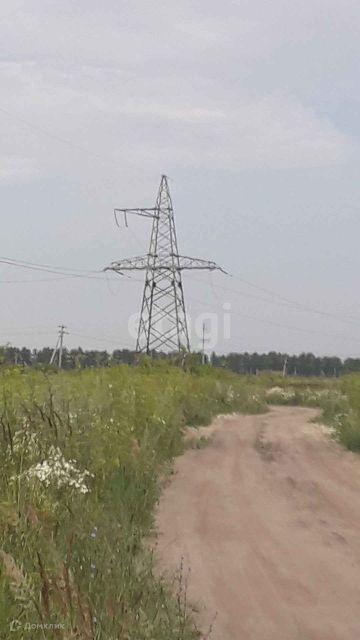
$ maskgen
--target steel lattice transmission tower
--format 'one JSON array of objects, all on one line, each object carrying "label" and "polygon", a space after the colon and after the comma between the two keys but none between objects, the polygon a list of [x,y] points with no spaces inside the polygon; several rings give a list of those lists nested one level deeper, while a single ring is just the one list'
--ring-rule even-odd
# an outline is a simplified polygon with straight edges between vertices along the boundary
[{"label": "steel lattice transmission tower", "polygon": [[190,350],[190,345],[186,314],[181,271],[186,270],[223,270],[214,262],[179,255],[174,218],[174,212],[168,184],[167,176],[163,175],[161,181],[155,207],[151,208],[119,209],[114,210],[116,221],[118,212],[124,214],[126,227],[128,214],[133,214],[153,219],[149,251],[147,255],[112,262],[105,270],[111,270],[121,274],[126,271],[146,271],[145,281],[136,347],[136,351],[150,353],[155,350],[166,350],[173,351]]}]

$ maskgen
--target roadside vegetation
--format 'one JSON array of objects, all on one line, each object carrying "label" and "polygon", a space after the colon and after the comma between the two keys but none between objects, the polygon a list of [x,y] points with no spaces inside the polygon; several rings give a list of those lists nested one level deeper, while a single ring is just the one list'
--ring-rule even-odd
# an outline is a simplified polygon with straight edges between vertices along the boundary
[{"label": "roadside vegetation", "polygon": [[154,575],[149,540],[153,525],[153,510],[160,493],[161,481],[171,469],[171,462],[183,449],[183,426],[209,423],[214,414],[233,412],[257,413],[266,410],[265,388],[255,380],[237,376],[229,372],[195,367],[188,372],[163,362],[146,362],[136,367],[121,366],[63,372],[31,370],[14,367],[0,369],[0,638],[4,640],[30,638],[69,640],[189,640],[199,637],[189,615],[184,578],[180,572],[173,585],[166,585]]},{"label": "roadside vegetation", "polygon": [[340,396],[337,398],[331,398],[324,408],[323,415],[325,423],[331,426],[336,436],[344,446],[353,451],[360,452],[360,375],[356,374],[344,376],[340,381]]},{"label": "roadside vegetation", "polygon": [[347,448],[353,451],[360,452],[360,374],[351,374],[336,378],[317,377],[309,378],[283,377],[276,374],[263,374],[258,377],[259,383],[264,387],[267,404],[280,405],[318,407],[322,410],[319,419],[329,427],[335,437]]},{"label": "roadside vegetation", "polygon": [[303,406],[325,408],[328,402],[337,399],[341,396],[340,382],[338,378],[314,377],[285,377],[272,373],[266,373],[258,375],[258,384],[264,388],[267,404],[280,405]]}]

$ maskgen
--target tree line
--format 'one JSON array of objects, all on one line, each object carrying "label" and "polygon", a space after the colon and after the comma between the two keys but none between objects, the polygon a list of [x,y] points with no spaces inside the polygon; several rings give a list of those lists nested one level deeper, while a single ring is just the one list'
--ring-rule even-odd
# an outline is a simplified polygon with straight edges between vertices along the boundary
[{"label": "tree line", "polygon": [[[205,361],[215,367],[225,368],[240,374],[254,375],[262,371],[286,372],[287,375],[296,376],[336,376],[352,372],[360,372],[360,358],[348,358],[343,360],[335,356],[318,357],[311,353],[302,353],[298,355],[291,355],[279,352],[259,353],[231,353],[224,355],[219,355],[213,352],[210,357],[206,356]],[[127,349],[117,349],[110,353],[105,350],[85,350],[79,347],[72,349],[64,348],[63,352],[62,367],[68,369],[95,367],[105,367],[120,364],[133,364],[137,362],[138,354],[134,351]],[[15,364],[33,367],[49,366],[53,348],[46,347],[39,349],[20,348],[9,346],[2,346],[0,350],[0,363],[7,365]],[[200,363],[202,358],[201,353],[196,353],[191,356],[194,362]],[[170,357],[160,353],[154,353],[154,357],[159,359]]]},{"label": "tree line", "polygon": [[211,364],[214,366],[227,368],[235,372],[245,374],[255,374],[262,371],[267,371],[284,372],[288,375],[297,376],[338,376],[342,374],[354,371],[360,371],[360,359],[349,358],[343,361],[339,357],[333,356],[318,357],[311,353],[302,353],[298,355],[290,355],[285,353],[273,352],[260,354],[258,353],[232,353],[225,355],[216,355],[214,352],[211,356]]}]

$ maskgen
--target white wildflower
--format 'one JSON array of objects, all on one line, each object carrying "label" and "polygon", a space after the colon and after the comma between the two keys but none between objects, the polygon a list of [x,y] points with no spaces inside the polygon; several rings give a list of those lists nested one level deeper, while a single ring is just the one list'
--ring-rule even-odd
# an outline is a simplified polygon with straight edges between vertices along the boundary
[{"label": "white wildflower", "polygon": [[[36,433],[26,430],[19,430],[14,433],[13,439],[13,451],[16,453],[22,453],[30,457],[35,454],[38,454],[39,448],[39,443],[38,438]],[[8,447],[9,453],[11,452],[10,447]]]},{"label": "white wildflower", "polygon": [[284,389],[280,387],[276,386],[278,387],[273,387],[267,390],[266,389],[266,393],[267,397],[275,401],[276,400],[290,400],[294,399],[296,395],[295,393],[296,392],[291,389]]},{"label": "white wildflower", "polygon": [[262,399],[259,395],[253,394],[250,396],[250,400],[258,404],[262,404]]},{"label": "white wildflower", "polygon": [[29,480],[35,478],[48,487],[54,484],[57,488],[68,487],[72,488],[80,493],[85,494],[90,491],[86,483],[86,479],[94,476],[87,470],[81,471],[76,466],[76,460],[71,460],[67,461],[58,447],[51,446],[49,450],[49,454],[48,459],[31,467],[21,475]]},{"label": "white wildflower", "polygon": [[226,396],[226,400],[227,402],[231,402],[234,398],[234,391],[232,387],[230,385],[227,389]]}]

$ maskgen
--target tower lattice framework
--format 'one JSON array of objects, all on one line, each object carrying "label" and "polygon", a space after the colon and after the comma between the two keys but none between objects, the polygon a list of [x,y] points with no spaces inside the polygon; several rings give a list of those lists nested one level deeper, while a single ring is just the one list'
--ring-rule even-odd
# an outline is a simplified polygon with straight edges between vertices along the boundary
[{"label": "tower lattice framework", "polygon": [[119,212],[124,214],[126,227],[128,214],[133,214],[153,219],[149,251],[147,255],[117,261],[112,263],[106,270],[111,270],[121,274],[126,271],[134,271],[141,270],[145,271],[145,281],[137,336],[136,351],[150,353],[154,351],[164,351],[178,352],[182,350],[190,351],[190,345],[182,280],[182,270],[210,270],[221,269],[215,262],[179,255],[174,217],[174,213],[167,176],[162,175],[156,203],[154,208],[122,209],[115,209],[115,218]]}]

